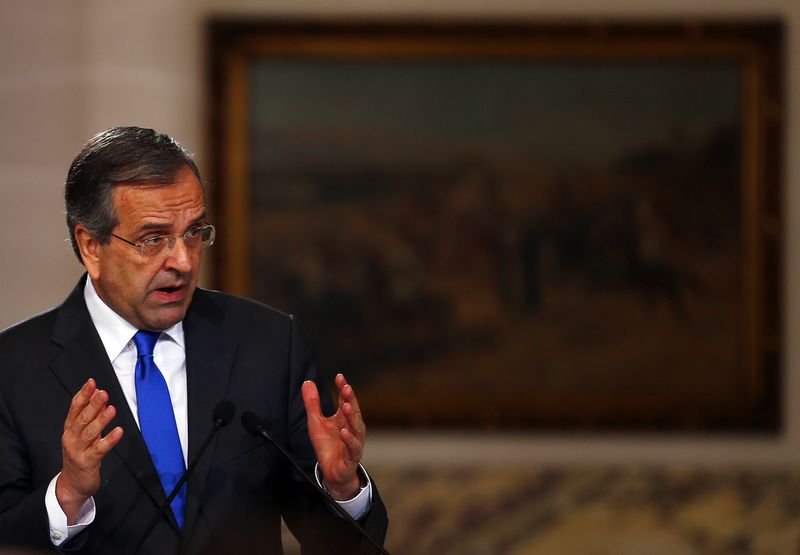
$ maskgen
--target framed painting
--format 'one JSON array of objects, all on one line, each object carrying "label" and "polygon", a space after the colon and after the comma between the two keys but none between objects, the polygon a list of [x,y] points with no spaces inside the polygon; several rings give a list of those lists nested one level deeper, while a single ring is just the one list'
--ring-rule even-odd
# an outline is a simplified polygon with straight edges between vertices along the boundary
[{"label": "framed painting", "polygon": [[775,432],[781,427],[780,284],[782,25],[777,21],[605,22],[399,22],[224,21],[209,25],[211,180],[219,240],[215,249],[215,286],[298,315],[326,372],[343,371],[354,384],[371,426],[483,429],[722,431]]}]

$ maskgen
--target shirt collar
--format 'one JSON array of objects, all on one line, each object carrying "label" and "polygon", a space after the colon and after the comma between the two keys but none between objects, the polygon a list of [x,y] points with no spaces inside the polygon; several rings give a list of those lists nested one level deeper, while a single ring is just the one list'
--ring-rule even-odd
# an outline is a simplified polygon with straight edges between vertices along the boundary
[{"label": "shirt collar", "polygon": [[[90,277],[87,275],[84,291],[84,297],[88,311],[98,333],[109,358],[112,362],[127,348],[138,329],[132,325],[109,307],[98,295]],[[182,321],[162,332],[183,349],[184,345],[184,334]]]}]

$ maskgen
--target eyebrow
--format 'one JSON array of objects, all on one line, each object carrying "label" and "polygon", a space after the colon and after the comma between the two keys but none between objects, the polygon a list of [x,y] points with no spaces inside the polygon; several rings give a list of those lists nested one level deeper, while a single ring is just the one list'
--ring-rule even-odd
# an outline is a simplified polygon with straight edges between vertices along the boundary
[{"label": "eyebrow", "polygon": [[[137,236],[152,232],[161,232],[167,230],[170,226],[169,224],[152,222],[154,223],[146,223],[136,229],[135,233]],[[202,213],[191,221],[187,229],[199,223],[203,223],[207,221],[207,215],[204,210]]]}]

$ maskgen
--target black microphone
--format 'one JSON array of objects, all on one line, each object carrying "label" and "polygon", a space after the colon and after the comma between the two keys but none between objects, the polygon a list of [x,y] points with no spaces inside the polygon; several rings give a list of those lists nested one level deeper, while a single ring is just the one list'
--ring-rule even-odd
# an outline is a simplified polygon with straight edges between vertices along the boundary
[{"label": "black microphone", "polygon": [[379,543],[375,541],[363,527],[348,513],[313,479],[305,472],[291,454],[286,451],[282,445],[275,440],[262,420],[253,412],[247,411],[241,415],[241,421],[245,429],[250,433],[267,441],[276,447],[293,466],[300,475],[320,493],[326,501],[362,535],[366,539],[384,555],[391,555]]},{"label": "black microphone", "polygon": [[234,403],[228,400],[222,400],[215,407],[212,414],[213,426],[205,440],[181,477],[160,507],[132,552],[132,555],[136,555],[142,547],[146,540],[152,532],[158,522],[170,506],[171,503],[188,479],[213,438],[219,430],[229,424],[233,418],[236,411]]}]

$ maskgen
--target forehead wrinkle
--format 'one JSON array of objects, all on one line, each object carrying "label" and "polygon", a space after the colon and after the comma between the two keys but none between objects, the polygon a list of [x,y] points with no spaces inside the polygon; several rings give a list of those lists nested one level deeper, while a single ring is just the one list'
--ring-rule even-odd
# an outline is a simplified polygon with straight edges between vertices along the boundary
[{"label": "forehead wrinkle", "polygon": [[[167,230],[172,227],[174,221],[170,220],[169,222],[165,221],[163,223],[159,222],[146,222],[141,225],[135,225],[133,229],[135,232],[140,233],[152,231],[158,231]],[[187,228],[196,223],[199,222],[205,221],[206,217],[206,213],[204,209],[196,218],[188,218],[188,223]]]},{"label": "forehead wrinkle", "polygon": [[132,229],[139,230],[151,229],[155,228],[159,229],[171,227],[177,223],[185,222],[193,222],[203,218],[205,214],[205,208],[194,209],[194,207],[188,207],[183,209],[171,210],[172,209],[139,212],[135,210],[127,214],[128,224]]},{"label": "forehead wrinkle", "polygon": [[194,221],[204,218],[206,213],[204,197],[200,188],[187,191],[183,185],[177,191],[170,186],[162,187],[122,186],[115,190],[115,210],[117,214],[118,225],[126,225],[132,230],[136,231],[148,229],[167,229],[186,221]]}]

